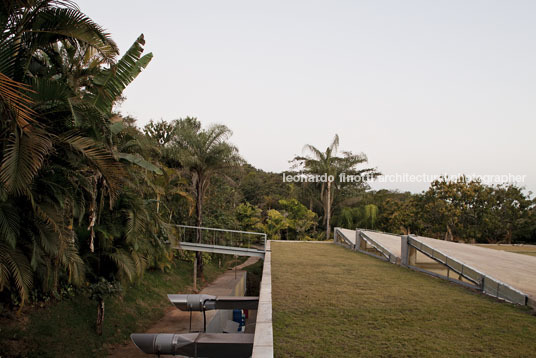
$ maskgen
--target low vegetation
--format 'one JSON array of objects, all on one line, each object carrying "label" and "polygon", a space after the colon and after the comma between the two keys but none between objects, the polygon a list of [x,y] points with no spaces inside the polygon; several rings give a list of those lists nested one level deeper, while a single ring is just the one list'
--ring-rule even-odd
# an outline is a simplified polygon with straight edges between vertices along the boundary
[{"label": "low vegetation", "polygon": [[260,284],[262,277],[263,268],[264,260],[260,260],[252,265],[245,267],[244,269],[247,273],[247,287],[246,296],[258,296],[260,292]]},{"label": "low vegetation", "polygon": [[528,309],[500,302],[457,285],[397,266],[329,244],[272,242],[272,287],[275,357],[417,357],[460,356],[483,357],[531,357],[536,349],[536,319]]},{"label": "low vegetation", "polygon": [[[126,342],[132,332],[143,332],[164,315],[164,309],[171,306],[166,295],[170,293],[191,293],[193,266],[191,262],[176,260],[168,272],[148,271],[139,282],[124,289],[120,296],[106,298],[105,303],[107,307],[102,336],[95,334],[95,302],[81,294],[41,307],[28,308],[23,315],[0,319],[0,357],[76,357],[85,358],[105,356],[109,347],[115,344]],[[228,258],[219,268],[216,261],[205,265],[205,276],[208,283],[229,267],[235,264],[235,260]]]}]

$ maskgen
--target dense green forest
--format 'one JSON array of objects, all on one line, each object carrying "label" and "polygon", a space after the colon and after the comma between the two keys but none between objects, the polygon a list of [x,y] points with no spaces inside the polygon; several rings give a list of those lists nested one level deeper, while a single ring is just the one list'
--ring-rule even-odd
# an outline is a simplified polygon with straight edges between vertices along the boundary
[{"label": "dense green forest", "polygon": [[[338,150],[339,136],[324,150],[306,144],[304,155],[292,158],[293,167],[287,173],[268,173],[245,162],[232,142],[232,131],[223,124],[208,125],[193,117],[137,125],[136,119],[122,115],[114,109],[123,99],[123,91],[151,62],[152,54],[144,54],[144,38],[141,34],[121,57],[111,35],[85,15],[71,1],[29,0],[12,0],[1,2],[0,19],[3,27],[0,52],[0,147],[0,300],[5,308],[15,308],[50,297],[61,299],[63,293],[78,287],[99,301],[105,294],[113,294],[121,283],[135,282],[147,270],[167,270],[174,259],[192,259],[189,255],[176,253],[169,246],[177,239],[171,230],[173,223],[267,232],[271,239],[308,240],[330,239],[333,226],[370,228],[396,233],[414,233],[443,239],[475,242],[536,243],[536,202],[521,188],[512,185],[488,186],[476,181],[442,179],[433,183],[427,191],[418,194],[371,190],[365,179],[380,175],[381,168],[367,167],[365,154]],[[283,182],[283,175],[329,174],[334,176],[334,182]],[[364,180],[353,182],[339,182],[339,173],[361,176]],[[198,254],[199,269],[212,256]]]}]

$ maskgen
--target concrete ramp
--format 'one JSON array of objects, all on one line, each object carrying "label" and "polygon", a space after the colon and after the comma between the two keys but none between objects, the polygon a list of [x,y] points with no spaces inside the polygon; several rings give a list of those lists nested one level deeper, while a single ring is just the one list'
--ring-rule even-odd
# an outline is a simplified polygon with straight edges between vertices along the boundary
[{"label": "concrete ramp", "polygon": [[356,231],[342,228],[336,228],[335,230],[337,235],[337,230],[342,235],[345,240],[347,244],[356,245]]},{"label": "concrete ramp", "polygon": [[389,253],[389,255],[399,260],[401,256],[401,237],[397,235],[380,232],[367,230],[359,230],[363,239],[363,236],[366,241],[367,239],[372,242],[384,249],[385,252]]},{"label": "concrete ramp", "polygon": [[340,228],[335,228],[335,243],[360,252],[394,263],[398,264],[480,290],[489,295],[511,302],[536,308],[536,257],[467,244],[459,243],[412,235],[402,236],[364,229],[351,230]]},{"label": "concrete ramp", "polygon": [[[441,254],[456,261],[464,264],[477,271],[483,275],[497,281],[496,286],[489,289],[500,290],[500,284],[503,283],[529,296],[529,300],[536,301],[536,257],[492,249],[468,244],[458,243],[418,236],[411,236],[411,238],[417,242],[417,246],[419,242]],[[499,297],[501,292],[495,292]]]},{"label": "concrete ramp", "polygon": [[369,230],[360,229],[352,230],[341,228],[335,228],[335,242],[352,249],[353,250],[368,254],[394,263],[400,263],[401,244],[401,240],[400,236]]}]

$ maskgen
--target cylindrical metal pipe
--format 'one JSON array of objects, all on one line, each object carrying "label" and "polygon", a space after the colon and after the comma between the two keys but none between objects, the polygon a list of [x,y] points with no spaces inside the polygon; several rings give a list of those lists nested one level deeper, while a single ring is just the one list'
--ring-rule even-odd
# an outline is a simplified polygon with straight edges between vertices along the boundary
[{"label": "cylindrical metal pipe", "polygon": [[212,358],[221,357],[227,357],[246,358],[251,356],[252,352],[254,335],[242,333],[236,334],[217,334],[189,333],[187,334],[132,334],[131,338],[135,345],[146,354],[171,355],[182,355],[191,357],[196,356]]}]

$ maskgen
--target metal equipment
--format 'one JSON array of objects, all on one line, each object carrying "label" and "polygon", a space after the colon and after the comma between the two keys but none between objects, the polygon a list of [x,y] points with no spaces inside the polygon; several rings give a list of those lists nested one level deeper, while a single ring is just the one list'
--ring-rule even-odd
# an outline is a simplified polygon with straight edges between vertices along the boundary
[{"label": "metal equipment", "polygon": [[210,358],[225,357],[246,358],[251,356],[253,347],[254,335],[241,333],[237,334],[215,333],[187,333],[185,334],[131,334],[131,338],[135,345],[142,351],[147,354],[164,355],[182,355],[190,357],[205,357]]},{"label": "metal equipment", "polygon": [[168,294],[169,299],[176,307],[182,311],[198,311],[220,309],[257,309],[259,297],[250,296],[215,296],[204,294]]},{"label": "metal equipment", "polygon": [[234,309],[257,309],[258,305],[258,297],[238,296],[215,296],[203,294],[168,294],[168,298],[176,307],[182,311],[190,311],[190,317],[189,330],[191,333],[192,313],[194,311],[203,312],[203,332],[206,332],[206,316],[205,312],[208,310],[223,309],[227,310]]}]

